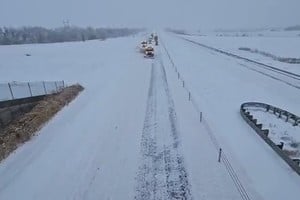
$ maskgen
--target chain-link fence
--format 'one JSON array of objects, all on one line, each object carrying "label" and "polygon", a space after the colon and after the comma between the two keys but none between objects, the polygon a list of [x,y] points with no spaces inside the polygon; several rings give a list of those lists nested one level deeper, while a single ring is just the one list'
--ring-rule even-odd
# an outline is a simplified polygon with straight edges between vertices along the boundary
[{"label": "chain-link fence", "polygon": [[59,92],[65,87],[65,85],[64,81],[43,81],[41,82],[16,82],[4,83],[0,83],[0,101],[16,99],[29,97],[43,95],[51,94]]}]

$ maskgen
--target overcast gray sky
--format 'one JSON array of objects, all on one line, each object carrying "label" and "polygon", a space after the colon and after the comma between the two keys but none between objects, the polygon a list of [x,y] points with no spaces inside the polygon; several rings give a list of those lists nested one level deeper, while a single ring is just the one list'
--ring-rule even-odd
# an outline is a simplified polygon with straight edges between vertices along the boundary
[{"label": "overcast gray sky", "polygon": [[205,29],[226,28],[234,28],[279,27],[300,24],[300,0],[0,0],[0,26],[12,26],[35,25],[50,27],[62,26],[63,20],[68,19],[71,25],[84,26],[107,27],[142,27],[159,28],[164,27]]}]

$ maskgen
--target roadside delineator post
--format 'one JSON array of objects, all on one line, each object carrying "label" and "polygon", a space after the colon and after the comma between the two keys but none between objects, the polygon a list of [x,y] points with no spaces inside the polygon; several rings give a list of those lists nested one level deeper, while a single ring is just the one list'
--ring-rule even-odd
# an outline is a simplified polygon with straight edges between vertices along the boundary
[{"label": "roadside delineator post", "polygon": [[222,149],[220,147],[219,151],[218,162],[221,162]]},{"label": "roadside delineator post", "polygon": [[189,91],[189,101],[191,101],[191,93]]},{"label": "roadside delineator post", "polygon": [[202,122],[202,112],[200,112],[200,122]]}]

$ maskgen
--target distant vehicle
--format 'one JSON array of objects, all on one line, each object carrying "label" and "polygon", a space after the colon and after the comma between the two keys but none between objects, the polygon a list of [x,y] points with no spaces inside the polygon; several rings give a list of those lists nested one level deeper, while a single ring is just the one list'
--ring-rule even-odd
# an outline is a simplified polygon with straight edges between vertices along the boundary
[{"label": "distant vehicle", "polygon": [[148,44],[147,41],[142,41],[140,45],[140,52],[143,53],[145,52],[145,48],[146,48]]},{"label": "distant vehicle", "polygon": [[144,49],[147,45],[147,41],[142,41],[141,44],[141,45]]},{"label": "distant vehicle", "polygon": [[149,46],[145,48],[145,52],[143,53],[145,53],[145,57],[149,58],[153,58],[154,56],[154,48],[151,46]]},{"label": "distant vehicle", "polygon": [[156,34],[154,37],[155,44],[157,47],[158,43],[158,36]]}]

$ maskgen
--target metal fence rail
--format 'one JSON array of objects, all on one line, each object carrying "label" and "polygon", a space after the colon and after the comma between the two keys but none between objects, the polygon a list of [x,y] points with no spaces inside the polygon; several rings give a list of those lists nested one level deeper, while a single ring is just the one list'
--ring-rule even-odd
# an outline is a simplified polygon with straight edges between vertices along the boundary
[{"label": "metal fence rail", "polygon": [[44,95],[56,93],[61,91],[65,86],[65,85],[64,81],[42,81],[38,82],[18,82],[0,83],[0,101],[10,100],[29,97]]},{"label": "metal fence rail", "polygon": [[285,117],[285,121],[293,124],[293,126],[298,126],[300,123],[300,117],[294,114],[282,109],[276,107],[268,104],[257,102],[246,102],[248,103],[243,103],[241,106],[241,110],[242,108],[245,113],[245,109],[248,108],[254,108],[252,107],[262,108],[267,112],[271,112],[278,117],[281,118]]},{"label": "metal fence rail", "polygon": [[[300,174],[300,167],[298,163],[299,160],[290,158],[286,153],[285,155],[284,151],[268,137],[269,131],[268,129],[264,130],[262,128],[262,124],[259,124],[256,119],[252,118],[254,117],[245,109],[253,107],[258,108],[262,108],[267,112],[271,112],[278,117],[284,118],[283,116],[285,116],[285,121],[288,122],[292,123],[293,126],[298,126],[300,122],[300,118],[297,116],[285,110],[267,104],[255,102],[249,102],[242,104],[240,108],[240,113],[242,117],[247,123],[250,127],[252,127],[259,136],[277,153],[299,176]],[[292,121],[289,120],[292,119]]]}]

